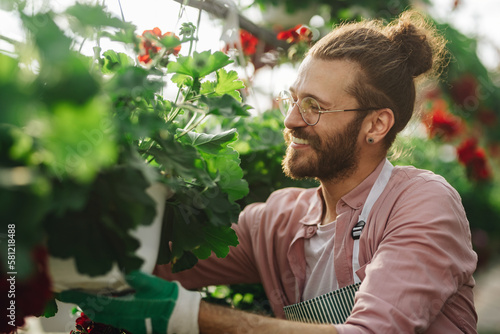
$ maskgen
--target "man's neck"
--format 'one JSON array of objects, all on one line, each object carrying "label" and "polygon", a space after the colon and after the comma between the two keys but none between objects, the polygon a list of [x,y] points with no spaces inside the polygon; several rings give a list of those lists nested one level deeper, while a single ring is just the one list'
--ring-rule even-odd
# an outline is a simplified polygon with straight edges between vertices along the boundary
[{"label": "man's neck", "polygon": [[324,180],[320,180],[325,207],[321,224],[325,225],[336,220],[337,215],[336,206],[339,200],[357,186],[373,172],[383,159],[375,159],[361,162],[353,173],[344,179]]}]

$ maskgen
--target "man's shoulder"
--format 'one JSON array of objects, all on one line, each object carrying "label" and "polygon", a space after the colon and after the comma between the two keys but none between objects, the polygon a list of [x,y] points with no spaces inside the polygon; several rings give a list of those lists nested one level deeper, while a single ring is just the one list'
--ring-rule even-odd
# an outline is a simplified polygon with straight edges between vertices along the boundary
[{"label": "man's shoulder", "polygon": [[395,171],[393,174],[394,178],[398,183],[417,184],[422,184],[430,182],[435,182],[435,183],[444,185],[447,187],[451,187],[450,185],[444,177],[429,170],[416,168],[416,167],[407,165],[409,166],[395,166]]},{"label": "man's shoulder", "polygon": [[399,193],[411,192],[414,194],[417,192],[425,192],[429,194],[447,196],[451,196],[456,200],[460,200],[460,196],[456,190],[444,177],[429,170],[417,168],[413,166],[395,166],[393,176],[391,179],[391,191]]}]

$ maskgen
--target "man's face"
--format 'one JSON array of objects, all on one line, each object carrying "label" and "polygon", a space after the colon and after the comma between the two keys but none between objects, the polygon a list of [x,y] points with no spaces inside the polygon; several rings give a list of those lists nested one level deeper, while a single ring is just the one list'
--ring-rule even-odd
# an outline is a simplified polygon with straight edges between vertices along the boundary
[{"label": "man's face", "polygon": [[[358,140],[360,128],[365,114],[353,111],[321,114],[319,123],[313,126],[308,126],[302,119],[296,106],[289,114],[285,120],[285,139],[288,145],[286,155],[283,161],[283,167],[286,174],[293,178],[317,178],[322,181],[342,180],[351,175],[357,167],[359,160],[359,151]],[[345,109],[357,108],[358,104],[354,98],[347,93],[347,89],[352,83],[359,68],[355,64],[342,60],[330,61],[308,58],[304,61],[299,70],[298,78],[291,88],[294,99],[299,101],[308,96],[315,98],[319,103],[322,110]]]}]

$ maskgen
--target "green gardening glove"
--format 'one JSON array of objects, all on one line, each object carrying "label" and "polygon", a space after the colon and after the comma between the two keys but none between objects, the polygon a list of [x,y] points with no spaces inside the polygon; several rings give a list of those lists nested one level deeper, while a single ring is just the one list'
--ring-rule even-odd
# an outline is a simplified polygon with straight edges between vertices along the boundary
[{"label": "green gardening glove", "polygon": [[186,290],[177,282],[170,282],[157,277],[136,271],[126,277],[128,284],[135,289],[135,294],[121,297],[111,297],[101,294],[92,294],[76,290],[68,290],[60,293],[58,299],[63,302],[77,304],[88,317],[95,322],[107,324],[117,328],[125,329],[133,334],[144,334],[149,333],[168,334],[172,333],[183,334],[199,333],[198,322],[198,314],[201,297],[199,293]]}]

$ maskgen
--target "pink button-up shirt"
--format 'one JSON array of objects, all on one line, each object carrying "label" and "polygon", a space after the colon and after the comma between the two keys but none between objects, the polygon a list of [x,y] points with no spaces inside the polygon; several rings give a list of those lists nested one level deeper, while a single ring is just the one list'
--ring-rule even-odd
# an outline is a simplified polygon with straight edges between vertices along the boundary
[{"label": "pink button-up shirt", "polygon": [[[458,193],[441,177],[430,172],[410,167],[395,167],[389,182],[372,209],[360,240],[359,269],[356,273],[362,281],[351,316],[341,325],[335,325],[339,333],[475,333],[477,318],[473,303],[473,287],[475,283],[472,275],[476,267],[477,257],[472,249],[469,225]],[[238,224],[233,225],[241,244],[231,250],[227,258],[219,259],[214,256],[198,263],[195,267],[177,274],[172,274],[168,265],[158,266],[155,273],[169,280],[178,280],[189,289],[215,284],[262,283],[276,317],[284,317],[283,306],[299,302],[304,288],[306,268],[304,253],[304,239],[314,236],[322,215],[323,203],[320,189],[287,188],[274,192],[265,203],[257,203],[247,206],[241,214]],[[334,248],[334,268],[340,288],[354,283],[352,271],[353,240],[351,233],[370,190],[383,166],[383,161],[375,171],[337,203],[337,220]]]}]

